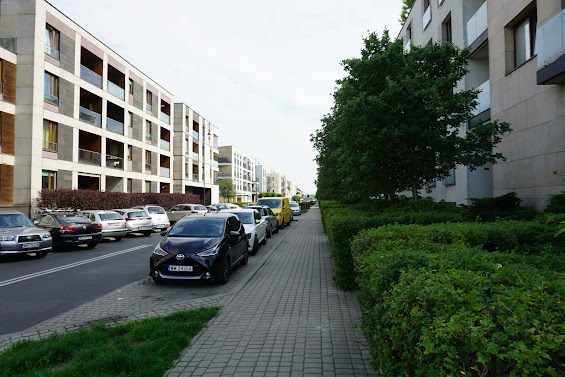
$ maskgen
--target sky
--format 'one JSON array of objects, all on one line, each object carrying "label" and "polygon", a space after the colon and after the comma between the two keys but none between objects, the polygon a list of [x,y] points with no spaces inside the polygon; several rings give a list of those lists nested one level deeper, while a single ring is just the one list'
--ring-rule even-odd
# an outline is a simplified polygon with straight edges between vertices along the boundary
[{"label": "sky", "polygon": [[142,72],[174,95],[174,101],[185,103],[219,129],[219,144],[234,146],[266,167],[268,171],[284,174],[307,194],[315,194],[316,166],[314,159],[317,155],[309,136],[321,127],[320,119],[332,109],[335,81],[345,76],[340,61],[360,56],[363,38],[375,30],[380,35],[386,27],[394,37],[400,30],[399,17],[403,0],[301,0],[210,0],[206,1],[184,0],[48,0],[53,6],[112,49]]}]

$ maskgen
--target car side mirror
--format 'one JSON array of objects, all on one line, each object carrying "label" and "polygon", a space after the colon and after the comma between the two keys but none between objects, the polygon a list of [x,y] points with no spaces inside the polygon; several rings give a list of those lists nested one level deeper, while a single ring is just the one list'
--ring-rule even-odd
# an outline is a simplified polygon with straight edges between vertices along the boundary
[{"label": "car side mirror", "polygon": [[160,235],[163,237],[165,237],[168,233],[168,231],[166,230],[161,232],[160,231]]},{"label": "car side mirror", "polygon": [[261,220],[256,219],[255,222],[257,224],[261,223]]},{"label": "car side mirror", "polygon": [[34,223],[33,221],[34,225],[38,225],[39,223],[39,221],[34,221]]},{"label": "car side mirror", "polygon": [[241,234],[237,231],[230,231],[229,236],[232,237],[239,237],[240,235]]}]

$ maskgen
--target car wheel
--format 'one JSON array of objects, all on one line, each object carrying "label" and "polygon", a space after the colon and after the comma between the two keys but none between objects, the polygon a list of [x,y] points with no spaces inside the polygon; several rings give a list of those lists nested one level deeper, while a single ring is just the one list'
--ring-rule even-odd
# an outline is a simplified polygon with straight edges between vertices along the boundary
[{"label": "car wheel", "polygon": [[253,255],[257,254],[258,248],[259,248],[259,244],[257,236],[255,236],[251,253],[249,254]]},{"label": "car wheel", "polygon": [[37,252],[35,253],[38,258],[43,258],[49,253],[46,251],[40,251],[42,252]]},{"label": "car wheel", "polygon": [[273,234],[273,230],[272,227],[268,227],[267,232],[267,238],[271,238]]},{"label": "car wheel", "polygon": [[288,226],[290,226],[292,221],[292,217],[290,217],[288,222],[287,225]]},{"label": "car wheel", "polygon": [[163,283],[163,279],[161,277],[157,276],[152,276],[152,278],[156,284],[160,284]]},{"label": "car wheel", "polygon": [[119,237],[114,237],[116,242],[119,241],[121,241],[123,237],[121,236]]},{"label": "car wheel", "polygon": [[143,235],[145,236],[149,236],[154,232],[150,231],[147,231],[149,232],[144,232]]},{"label": "car wheel", "polygon": [[223,261],[219,276],[219,283],[224,284],[228,282],[230,275],[231,265],[230,260],[228,256],[226,256]]},{"label": "car wheel", "polygon": [[262,245],[266,245],[267,243],[267,233],[266,233],[263,239],[260,244]]},{"label": "car wheel", "polygon": [[244,255],[242,260],[241,261],[241,265],[243,265],[244,266],[248,264],[249,257],[249,253],[247,249]]},{"label": "car wheel", "polygon": [[278,233],[279,231],[279,227],[278,222],[277,220],[276,227],[274,233]]},{"label": "car wheel", "polygon": [[89,242],[88,244],[87,242],[87,247],[88,249],[92,249],[96,247],[97,246],[97,242]]}]

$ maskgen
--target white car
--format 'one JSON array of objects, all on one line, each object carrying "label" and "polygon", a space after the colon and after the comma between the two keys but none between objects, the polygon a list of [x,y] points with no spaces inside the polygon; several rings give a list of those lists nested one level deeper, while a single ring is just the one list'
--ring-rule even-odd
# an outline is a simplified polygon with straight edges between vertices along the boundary
[{"label": "white car", "polygon": [[128,234],[128,229],[126,225],[126,220],[118,212],[107,210],[86,210],[80,212],[79,215],[89,218],[93,222],[98,223],[102,225],[102,238],[114,237],[115,241],[119,241]]},{"label": "white car", "polygon": [[256,209],[224,209],[219,212],[226,212],[235,214],[239,218],[245,229],[249,242],[248,247],[249,253],[253,255],[257,253],[260,244],[264,246],[267,242],[267,221],[262,218],[262,217]]},{"label": "white car", "polygon": [[165,210],[161,207],[157,205],[145,205],[143,206],[136,206],[132,208],[135,208],[145,210],[151,218],[153,224],[153,228],[160,230],[166,230],[170,226],[170,222]]},{"label": "white car", "polygon": [[299,203],[294,201],[290,201],[290,205],[293,217],[294,216],[299,216],[303,213],[301,213],[301,208]]}]

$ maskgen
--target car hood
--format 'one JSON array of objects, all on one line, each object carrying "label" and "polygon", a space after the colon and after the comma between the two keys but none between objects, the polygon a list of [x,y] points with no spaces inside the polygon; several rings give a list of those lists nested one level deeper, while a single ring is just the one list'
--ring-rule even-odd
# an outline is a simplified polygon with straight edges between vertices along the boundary
[{"label": "car hood", "polygon": [[221,238],[206,238],[184,237],[166,237],[160,242],[160,247],[164,250],[170,253],[182,253],[188,255],[203,251],[211,248],[217,245],[221,242]]},{"label": "car hood", "polygon": [[243,224],[244,228],[246,232],[246,233],[250,233],[254,231],[256,227],[256,225],[254,224]]},{"label": "car hood", "polygon": [[15,235],[36,234],[41,234],[46,233],[48,232],[44,230],[39,228],[33,227],[13,227],[9,228],[0,228],[0,234],[3,235]]}]

